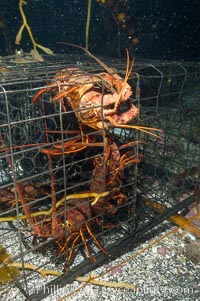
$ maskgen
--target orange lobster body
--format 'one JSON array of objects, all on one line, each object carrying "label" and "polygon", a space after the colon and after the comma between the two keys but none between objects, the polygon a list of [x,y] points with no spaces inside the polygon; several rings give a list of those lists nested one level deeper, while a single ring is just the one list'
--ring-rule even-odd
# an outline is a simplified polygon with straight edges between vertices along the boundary
[{"label": "orange lobster body", "polygon": [[[97,155],[94,160],[94,167],[91,180],[90,186],[90,190],[100,194],[104,191],[110,191],[109,195],[99,199],[97,203],[92,206],[92,211],[95,215],[103,213],[105,215],[111,216],[117,213],[117,212],[123,204],[127,204],[128,200],[127,196],[123,193],[121,189],[123,178],[124,172],[124,168],[129,165],[138,164],[140,160],[134,155],[127,154],[128,152],[121,156],[120,152],[120,148],[116,144],[116,143],[107,138],[107,142],[106,144],[108,148],[105,156]],[[127,146],[130,144],[125,145]]]},{"label": "orange lobster body", "polygon": [[104,126],[107,128],[112,125],[112,121],[121,124],[125,124],[134,118],[138,115],[138,109],[132,104],[129,110],[121,115],[116,115],[117,109],[119,104],[128,100],[132,93],[130,85],[128,84],[123,85],[123,79],[117,76],[106,73],[92,74],[86,74],[81,70],[74,68],[67,69],[64,69],[60,72],[56,74],[54,79],[55,83],[50,84],[47,88],[41,90],[33,97],[33,103],[37,103],[39,97],[46,92],[51,90],[54,95],[52,102],[56,102],[61,101],[63,110],[64,112],[69,105],[74,112],[78,121],[82,124],[84,124],[96,129],[101,129],[103,126],[102,122],[104,122]]},{"label": "orange lobster body", "polygon": [[[84,48],[70,43],[62,43],[79,48],[86,52],[91,57],[95,60],[103,67],[106,72],[102,72],[97,74],[93,74],[87,73],[77,68],[66,68],[56,74],[52,83],[47,87],[42,89],[34,96],[33,101],[35,105],[38,101],[39,97],[48,91],[52,91],[54,95],[52,102],[54,103],[61,101],[63,111],[66,111],[69,106],[75,114],[80,126],[85,125],[98,130],[102,128],[106,130],[115,127],[140,130],[141,131],[153,135],[151,136],[160,137],[156,134],[150,131],[161,131],[157,129],[136,125],[128,125],[127,123],[131,121],[138,116],[139,111],[136,106],[127,102],[132,94],[132,88],[127,82],[134,65],[134,61],[133,60],[129,70],[129,57],[127,51],[127,64],[125,78],[122,78],[104,63]],[[118,114],[118,109],[121,103],[126,103],[128,107],[127,111]]]}]

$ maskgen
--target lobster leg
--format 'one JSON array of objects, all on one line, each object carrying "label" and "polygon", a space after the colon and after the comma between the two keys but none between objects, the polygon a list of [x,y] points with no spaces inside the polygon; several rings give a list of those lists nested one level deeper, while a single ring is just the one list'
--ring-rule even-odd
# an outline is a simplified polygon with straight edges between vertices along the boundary
[{"label": "lobster leg", "polygon": [[32,101],[35,105],[37,103],[40,96],[46,92],[50,91],[53,87],[54,88],[58,87],[58,84],[52,83],[54,84],[51,84],[47,87],[42,89],[33,97]]},{"label": "lobster leg", "polygon": [[[82,230],[82,228],[80,228],[80,234],[86,250],[89,257],[92,263],[96,263],[94,262],[96,261],[94,257],[91,253],[88,246]],[[86,226],[87,228],[87,223]]]},{"label": "lobster leg", "polygon": [[67,265],[66,263],[67,267],[72,257],[74,250],[74,246],[75,248],[76,243],[80,237],[81,235],[81,234],[80,232],[74,240],[71,246],[68,256],[67,261]]},{"label": "lobster leg", "polygon": [[86,224],[86,228],[89,234],[93,239],[95,243],[102,252],[107,256],[109,255],[108,251],[103,247],[97,239],[96,237],[91,230],[88,225],[89,224]]},{"label": "lobster leg", "polygon": [[[54,149],[49,149],[41,148],[39,149],[41,153],[54,156],[78,152],[82,150],[88,146],[89,146],[88,144],[84,145],[80,142],[80,143],[75,142],[80,139],[75,139],[72,141],[70,141],[66,143],[58,145],[54,145]],[[75,141],[74,144],[71,142]]]},{"label": "lobster leg", "polygon": [[79,87],[75,86],[72,86],[74,87],[70,87],[63,92],[64,93],[59,94],[55,97],[53,98],[52,102],[56,102],[61,99],[65,97],[70,93],[74,91]]},{"label": "lobster leg", "polygon": [[163,131],[159,129],[155,128],[148,127],[137,125],[120,124],[115,121],[111,116],[106,116],[106,118],[114,127],[123,128],[131,129],[135,129],[148,134],[160,139],[160,136],[151,132],[152,131],[156,131],[162,133]]},{"label": "lobster leg", "polygon": [[59,237],[58,238],[56,241],[56,243],[60,249],[58,253],[58,256],[62,256],[61,255],[65,250],[69,242],[72,237],[73,236],[77,236],[77,232],[75,233],[74,233],[68,236],[68,237],[65,243],[64,244],[64,245],[60,243],[61,239],[63,242],[63,236]]}]

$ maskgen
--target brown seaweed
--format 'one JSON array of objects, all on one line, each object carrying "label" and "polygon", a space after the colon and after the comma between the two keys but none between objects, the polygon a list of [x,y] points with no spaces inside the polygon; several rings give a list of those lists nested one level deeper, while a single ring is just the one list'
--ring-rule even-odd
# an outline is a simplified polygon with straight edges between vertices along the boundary
[{"label": "brown seaweed", "polygon": [[12,281],[16,279],[19,274],[19,269],[16,267],[11,267],[7,265],[12,262],[12,260],[10,256],[2,246],[0,244],[0,285],[4,284],[4,283]]}]

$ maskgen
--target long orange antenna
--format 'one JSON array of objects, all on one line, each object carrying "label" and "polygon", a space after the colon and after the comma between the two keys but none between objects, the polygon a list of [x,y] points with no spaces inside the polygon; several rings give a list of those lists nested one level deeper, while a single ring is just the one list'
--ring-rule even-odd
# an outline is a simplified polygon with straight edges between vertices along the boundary
[{"label": "long orange antenna", "polygon": [[109,67],[103,62],[98,58],[91,53],[90,51],[85,48],[78,45],[76,45],[71,43],[65,42],[58,42],[56,43],[63,44],[75,47],[81,49],[85,52],[91,57],[99,63],[105,70],[107,72],[111,74],[115,74],[118,78],[120,78],[118,74],[114,73],[113,69]]},{"label": "long orange antenna", "polygon": [[134,66],[134,59],[133,59],[129,70],[130,60],[130,58],[128,50],[126,49],[127,62],[126,67],[126,71],[125,78],[123,83],[126,84],[126,82],[127,82],[130,75]]}]

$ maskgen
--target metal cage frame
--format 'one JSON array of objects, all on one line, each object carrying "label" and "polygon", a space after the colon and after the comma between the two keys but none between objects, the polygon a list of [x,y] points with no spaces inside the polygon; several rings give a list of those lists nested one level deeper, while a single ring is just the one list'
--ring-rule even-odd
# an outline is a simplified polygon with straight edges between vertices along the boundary
[{"label": "metal cage frame", "polygon": [[[52,239],[32,245],[33,231],[28,223],[20,217],[25,208],[29,206],[33,215],[38,209],[45,211],[50,211],[52,199],[56,200],[54,204],[63,198],[64,215],[67,216],[66,200],[67,196],[88,191],[90,186],[91,178],[94,167],[92,162],[97,155],[104,156],[104,147],[99,148],[89,147],[77,153],[63,154],[53,157],[40,151],[44,147],[52,148],[60,142],[60,149],[64,151],[64,143],[83,138],[79,131],[79,126],[72,109],[63,113],[60,103],[56,106],[50,103],[51,90],[41,97],[41,103],[36,106],[32,104],[32,99],[37,91],[51,82],[56,72],[67,67],[77,67],[87,73],[97,73],[101,71],[101,67],[90,59],[72,54],[72,56],[56,55],[42,63],[31,63],[17,64],[13,59],[4,61],[5,67],[0,85],[0,124],[1,138],[0,161],[1,166],[0,181],[0,189],[2,197],[0,218],[12,216],[17,217],[11,222],[1,223],[1,243],[10,254],[11,246],[14,250],[18,244],[18,254],[12,254],[12,261],[20,260],[23,264],[31,259],[33,263],[41,261],[37,268],[52,267],[62,269],[65,254],[61,257],[61,261],[57,260],[55,253],[38,251],[40,247],[50,246],[53,250]],[[160,139],[139,131],[120,129],[110,129],[109,134],[118,146],[135,141],[142,141],[128,148],[140,162],[126,167],[120,185],[123,192],[129,200],[117,209],[117,214],[108,217],[101,214],[88,217],[87,222],[94,226],[94,231],[97,238],[110,253],[110,260],[125,251],[130,242],[139,242],[142,236],[154,227],[177,212],[185,212],[189,206],[197,200],[199,185],[200,161],[200,138],[198,134],[198,114],[197,110],[199,93],[198,85],[200,72],[200,65],[192,63],[144,61],[137,63],[130,76],[129,81],[134,90],[133,95],[129,102],[135,102],[140,109],[139,118],[131,123],[163,129],[163,133]],[[45,293],[43,288],[35,293],[31,291],[31,284],[36,272],[22,270],[23,279],[15,279],[13,283],[17,286],[27,300],[41,300],[49,294],[51,285],[64,285],[75,279],[75,277],[89,271],[109,258],[100,252],[94,241],[88,235],[86,239],[96,259],[95,265],[89,262],[81,243],[76,253],[69,271],[53,280],[47,280]],[[87,129],[86,134],[98,137],[96,142],[104,143],[105,129],[99,131]],[[125,62],[118,63],[110,61],[109,65],[118,70],[120,75],[124,76],[124,68]],[[154,206],[154,202],[161,204],[165,210],[160,211]],[[192,86],[194,98],[189,101],[189,94]],[[99,216],[101,227],[93,225]],[[24,197],[27,202],[21,202]],[[75,135],[68,134],[75,131]],[[120,251],[115,249],[117,245]]]}]

